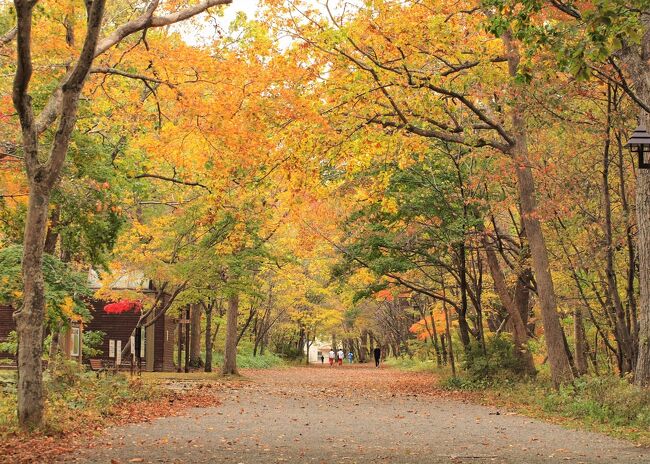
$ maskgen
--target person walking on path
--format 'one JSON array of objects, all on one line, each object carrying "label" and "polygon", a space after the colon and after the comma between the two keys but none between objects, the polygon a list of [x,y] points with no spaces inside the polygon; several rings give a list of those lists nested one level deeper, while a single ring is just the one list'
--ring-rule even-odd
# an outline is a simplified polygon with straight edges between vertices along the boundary
[{"label": "person walking on path", "polygon": [[379,347],[375,347],[373,351],[375,362],[376,367],[378,368],[380,364],[381,353],[381,349]]},{"label": "person walking on path", "polygon": [[330,367],[333,365],[334,361],[336,355],[333,349],[331,349],[328,354]]},{"label": "person walking on path", "polygon": [[325,359],[323,354],[321,352],[319,356],[321,363],[322,364],[324,364],[324,359]]},{"label": "person walking on path", "polygon": [[351,351],[349,352],[348,353],[347,357],[350,365],[351,364],[352,364],[354,356],[354,355]]},{"label": "person walking on path", "polygon": [[343,362],[345,355],[344,351],[341,349],[339,349],[337,354],[338,358],[338,365],[341,366]]}]

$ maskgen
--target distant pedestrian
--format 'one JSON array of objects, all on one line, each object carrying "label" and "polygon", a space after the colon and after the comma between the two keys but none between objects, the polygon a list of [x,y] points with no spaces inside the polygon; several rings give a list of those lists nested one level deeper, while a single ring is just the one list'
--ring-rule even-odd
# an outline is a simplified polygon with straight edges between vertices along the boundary
[{"label": "distant pedestrian", "polygon": [[336,354],[332,348],[329,352],[328,356],[329,358],[329,363],[331,367],[334,363],[334,359],[335,361]]},{"label": "distant pedestrian", "polygon": [[348,352],[348,353],[347,357],[350,364],[352,364],[354,356],[355,355],[351,352]]},{"label": "distant pedestrian", "polygon": [[343,362],[345,355],[344,351],[341,349],[339,349],[337,353],[338,359],[338,365],[341,366]]},{"label": "distant pedestrian", "polygon": [[378,368],[380,364],[381,354],[381,350],[379,347],[375,347],[373,351],[375,362],[376,367]]},{"label": "distant pedestrian", "polygon": [[321,363],[322,364],[324,364],[324,359],[325,359],[323,354],[321,352],[319,356]]}]

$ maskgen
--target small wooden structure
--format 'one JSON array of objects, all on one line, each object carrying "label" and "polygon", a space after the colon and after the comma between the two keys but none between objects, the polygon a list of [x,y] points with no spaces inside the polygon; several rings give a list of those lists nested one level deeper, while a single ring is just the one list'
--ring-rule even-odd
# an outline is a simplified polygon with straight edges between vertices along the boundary
[{"label": "small wooden structure", "polygon": [[[91,300],[93,319],[85,326],[85,330],[100,331],[105,333],[102,345],[96,348],[102,352],[93,358],[101,360],[105,363],[116,362],[119,350],[125,348],[130,341],[130,337],[135,334],[135,330],[140,317],[140,313],[129,312],[118,314],[108,314],[102,309],[110,302],[99,300]],[[140,353],[142,361],[142,369],[146,371],[163,371],[170,372],[175,369],[173,360],[175,321],[166,315],[161,317],[154,323],[148,327],[141,330],[141,346]],[[130,356],[131,350],[127,350],[127,355],[121,358],[121,365],[124,369],[130,366]]]}]

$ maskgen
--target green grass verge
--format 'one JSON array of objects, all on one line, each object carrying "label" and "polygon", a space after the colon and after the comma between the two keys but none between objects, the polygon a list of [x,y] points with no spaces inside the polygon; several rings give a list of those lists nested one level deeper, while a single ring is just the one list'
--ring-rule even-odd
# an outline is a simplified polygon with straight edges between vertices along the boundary
[{"label": "green grass verge", "polygon": [[421,360],[413,358],[389,358],[384,361],[384,365],[402,370],[416,372],[438,372],[439,370],[433,360]]},{"label": "green grass verge", "polygon": [[[254,356],[248,353],[238,353],[237,358],[237,364],[238,368],[247,369],[245,368],[258,369],[265,369],[281,367],[286,365],[285,361],[277,355],[270,353]],[[221,366],[223,363],[223,354],[219,353],[213,353],[213,366]]]}]

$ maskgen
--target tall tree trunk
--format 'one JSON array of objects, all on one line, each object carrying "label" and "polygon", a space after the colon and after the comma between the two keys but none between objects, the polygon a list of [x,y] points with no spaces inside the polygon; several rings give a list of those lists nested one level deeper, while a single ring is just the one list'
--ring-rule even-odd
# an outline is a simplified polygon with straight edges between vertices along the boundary
[{"label": "tall tree trunk", "polygon": [[190,334],[191,338],[190,343],[190,367],[203,367],[203,362],[201,355],[201,306],[198,304],[191,305],[190,320]]},{"label": "tall tree trunk", "polygon": [[513,340],[515,347],[515,354],[520,361],[523,373],[530,375],[535,375],[536,371],[531,353],[527,344],[527,330],[522,320],[521,315],[512,298],[508,290],[503,272],[501,269],[497,256],[494,250],[488,242],[486,238],[483,239],[488,263],[495,289],[500,299],[508,314],[512,328]]},{"label": "tall tree trunk", "polygon": [[452,341],[450,326],[448,310],[445,301],[442,302],[445,319],[445,330],[447,342],[449,353],[449,358],[453,377],[456,377],[456,372]]},{"label": "tall tree trunk", "polygon": [[[635,383],[644,386],[650,385],[650,170],[644,169],[637,169],[637,181],[636,204],[638,237],[637,241],[639,265],[639,290],[640,294],[638,308],[638,353],[635,372]],[[650,64],[648,60],[650,56],[650,21],[647,11],[641,16],[644,32],[640,46],[629,47],[620,51],[629,71],[631,80],[634,84],[636,94],[643,103],[650,104]],[[641,110],[640,119],[646,128],[650,127],[650,116]]]},{"label": "tall tree trunk", "polygon": [[[646,386],[650,386],[650,170],[639,169],[637,179],[637,198],[636,202],[638,235],[639,281],[640,294],[638,310],[639,342],[635,376],[635,384]],[[649,103],[650,99],[643,99]]]},{"label": "tall tree trunk", "polygon": [[238,294],[234,294],[229,297],[226,318],[227,323],[226,328],[226,335],[224,355],[224,363],[222,369],[222,375],[238,375],[237,364],[237,356],[238,318],[239,298]]},{"label": "tall tree trunk", "polygon": [[[544,327],[545,340],[552,381],[556,387],[573,379],[573,374],[564,342],[564,335],[557,309],[555,290],[551,274],[548,253],[542,228],[538,217],[535,185],[530,161],[528,156],[527,129],[525,118],[525,107],[519,96],[515,96],[515,102],[512,109],[512,122],[514,137],[513,155],[517,178],[517,184],[522,216],[530,248],[534,273],[536,279],[542,319]],[[517,46],[508,31],[502,35],[508,58],[509,73],[513,83],[517,76],[520,58]],[[521,88],[515,90],[521,92]]]},{"label": "tall tree trunk", "polygon": [[71,135],[76,123],[79,96],[93,60],[102,22],[105,0],[94,0],[88,11],[87,31],[82,50],[77,62],[71,71],[67,73],[61,87],[61,109],[57,128],[46,164],[39,157],[38,129],[31,98],[28,91],[33,69],[32,64],[32,13],[36,2],[24,0],[14,0],[17,19],[17,63],[13,87],[12,99],[20,120],[26,172],[29,183],[29,198],[25,228],[22,268],[24,297],[23,305],[14,315],[18,337],[18,365],[17,406],[19,422],[24,429],[42,424],[44,406],[41,359],[43,347],[42,340],[45,311],[45,289],[42,265],[49,204],[51,192],[58,180],[66,157]]},{"label": "tall tree trunk", "polygon": [[606,265],[607,291],[611,304],[607,307],[613,307],[614,313],[616,339],[619,346],[621,374],[633,371],[636,360],[636,356],[629,326],[626,321],[626,314],[619,294],[614,265],[614,248],[612,235],[611,200],[609,182],[611,114],[612,110],[612,95],[611,84],[609,84],[607,95],[608,99],[607,110],[606,137],[603,152],[603,164],[601,188],[604,219],[603,230],[604,228]]},{"label": "tall tree trunk", "polygon": [[212,325],[213,307],[211,303],[206,306],[205,312],[206,316],[205,348],[205,359],[204,372],[212,372],[212,350],[213,346],[212,333]]},{"label": "tall tree trunk", "polygon": [[24,239],[23,273],[24,293],[23,307],[14,313],[18,338],[17,362],[18,366],[18,401],[17,405],[19,421],[24,427],[33,427],[42,424],[44,400],[43,395],[42,372],[43,329],[45,310],[45,288],[42,264],[44,245],[44,237],[47,225],[49,197],[49,190],[46,194],[39,185],[32,183],[30,187],[29,200]]},{"label": "tall tree trunk", "polygon": [[623,154],[623,145],[620,132],[617,132],[616,136],[617,144],[619,184],[622,212],[626,228],[627,259],[626,288],[626,294],[628,306],[630,314],[630,329],[632,337],[636,344],[637,355],[638,357],[638,319],[635,282],[637,276],[635,239],[633,235],[633,225],[627,194],[625,174],[625,164]]}]

